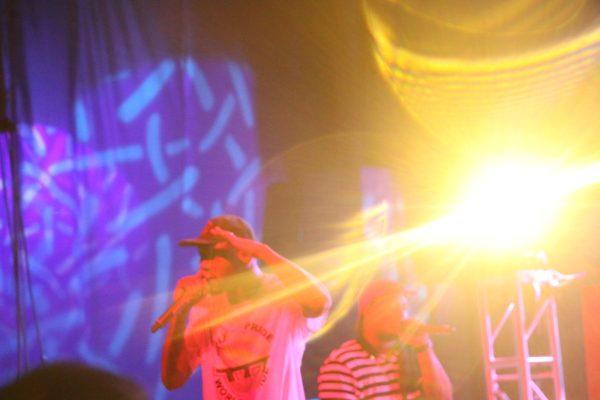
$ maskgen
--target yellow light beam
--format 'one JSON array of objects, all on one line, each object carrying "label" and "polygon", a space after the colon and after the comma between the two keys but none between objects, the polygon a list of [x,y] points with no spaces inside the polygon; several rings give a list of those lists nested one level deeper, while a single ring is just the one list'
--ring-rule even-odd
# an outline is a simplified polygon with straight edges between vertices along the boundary
[{"label": "yellow light beam", "polygon": [[[329,283],[337,279],[353,283],[354,296],[347,296],[341,305],[334,309],[322,333],[344,316],[351,307],[359,292],[376,273],[376,269],[363,269],[386,256],[393,255],[401,257],[435,244],[446,243],[455,243],[457,238],[468,248],[475,248],[492,246],[523,245],[514,241],[514,234],[520,225],[531,223],[527,219],[529,211],[536,220],[538,211],[556,211],[555,203],[560,203],[568,195],[584,187],[600,182],[600,162],[589,166],[558,171],[552,168],[523,164],[505,164],[494,167],[484,174],[484,180],[474,184],[473,191],[455,213],[417,228],[402,231],[378,238],[376,245],[372,239],[334,248],[298,259],[296,263],[318,273],[313,274],[322,282]],[[203,330],[215,326],[275,302],[281,301],[306,288],[306,284],[298,284],[263,296],[236,309],[210,320],[195,329]],[[441,299],[444,291],[437,291],[418,312],[423,315],[428,315]],[[469,254],[446,275],[447,283],[451,283],[465,267]],[[516,206],[518,211],[502,210],[499,217],[487,215],[508,206]],[[233,283],[243,284],[244,274],[228,277]],[[520,191],[515,201],[505,198],[506,193],[516,190]],[[498,234],[498,230],[511,227],[505,233],[506,237]],[[547,207],[544,202],[552,203],[552,207]],[[518,239],[531,239],[528,235]],[[504,202],[496,204],[497,198]]]}]

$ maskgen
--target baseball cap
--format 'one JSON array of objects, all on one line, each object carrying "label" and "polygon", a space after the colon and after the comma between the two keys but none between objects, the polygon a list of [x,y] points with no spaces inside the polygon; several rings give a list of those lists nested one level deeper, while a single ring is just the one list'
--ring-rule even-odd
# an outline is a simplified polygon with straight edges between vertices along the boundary
[{"label": "baseball cap", "polygon": [[214,227],[219,227],[234,234],[239,237],[246,238],[254,240],[255,238],[253,230],[245,220],[239,216],[226,214],[215,217],[209,220],[197,237],[185,239],[178,242],[179,246],[189,247],[190,246],[202,246],[214,244],[218,241],[210,235],[209,231]]},{"label": "baseball cap", "polygon": [[370,303],[376,299],[381,297],[392,296],[405,295],[409,294],[405,287],[396,281],[386,280],[373,280],[363,291],[358,302],[358,309],[359,315],[363,313]]}]

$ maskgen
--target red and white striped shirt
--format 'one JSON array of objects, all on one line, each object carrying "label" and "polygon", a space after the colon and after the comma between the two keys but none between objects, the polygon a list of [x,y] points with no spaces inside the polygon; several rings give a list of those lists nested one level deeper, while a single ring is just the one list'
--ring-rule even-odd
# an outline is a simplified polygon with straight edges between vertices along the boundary
[{"label": "red and white striped shirt", "polygon": [[352,340],[346,342],[336,349],[332,351],[321,367],[318,379],[319,399],[375,399],[380,400],[384,399],[395,400],[416,399],[421,396],[420,385],[420,373],[416,354],[409,348],[404,348],[390,354],[377,354],[371,350],[365,340]]}]

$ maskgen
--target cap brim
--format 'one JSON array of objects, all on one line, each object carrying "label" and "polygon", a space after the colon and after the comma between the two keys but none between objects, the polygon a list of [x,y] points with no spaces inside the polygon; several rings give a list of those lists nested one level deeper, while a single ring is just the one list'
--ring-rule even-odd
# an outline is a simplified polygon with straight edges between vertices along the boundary
[{"label": "cap brim", "polygon": [[196,247],[210,245],[215,243],[215,241],[209,239],[203,238],[191,238],[187,239],[179,240],[178,245],[184,247]]}]

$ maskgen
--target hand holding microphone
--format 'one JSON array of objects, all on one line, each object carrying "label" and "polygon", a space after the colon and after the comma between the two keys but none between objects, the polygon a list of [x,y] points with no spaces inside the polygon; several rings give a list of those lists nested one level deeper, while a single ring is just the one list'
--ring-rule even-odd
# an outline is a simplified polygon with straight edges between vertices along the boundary
[{"label": "hand holding microphone", "polygon": [[151,332],[154,333],[169,323],[171,319],[177,316],[188,312],[190,308],[209,292],[209,280],[197,275],[192,275],[180,279],[175,290],[174,295],[175,300],[171,306],[155,321],[151,328]]},{"label": "hand holding microphone", "polygon": [[456,330],[453,326],[446,324],[438,325],[425,323],[413,318],[406,318],[400,322],[398,334],[401,342],[416,348],[421,348],[425,346],[431,346],[429,335],[444,335],[452,333]]}]

